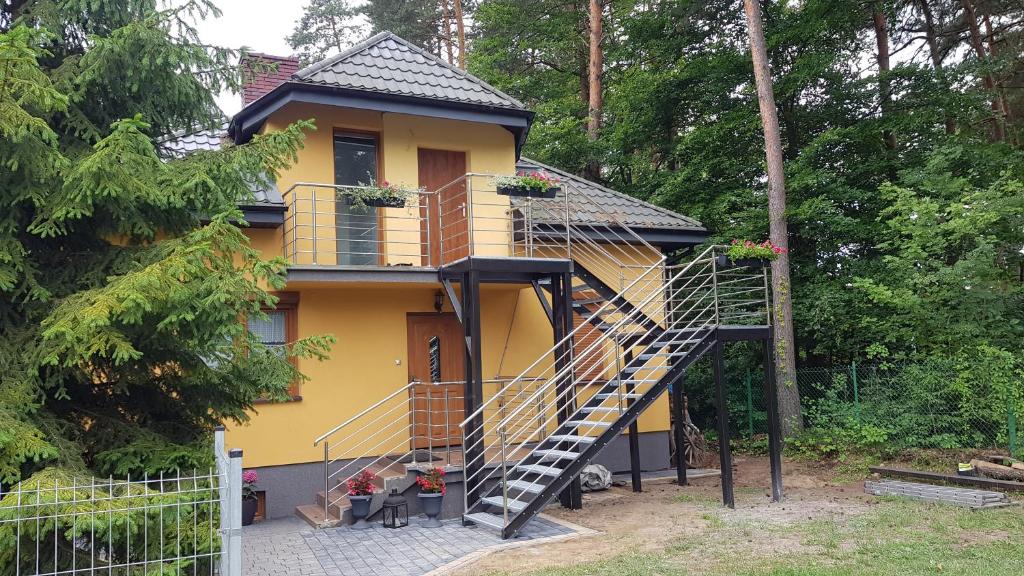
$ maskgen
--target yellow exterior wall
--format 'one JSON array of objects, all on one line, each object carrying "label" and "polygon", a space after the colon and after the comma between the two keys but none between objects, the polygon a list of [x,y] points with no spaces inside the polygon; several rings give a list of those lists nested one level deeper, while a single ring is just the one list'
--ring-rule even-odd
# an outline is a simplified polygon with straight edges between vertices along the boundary
[{"label": "yellow exterior wall", "polygon": [[[249,424],[229,428],[227,444],[245,449],[246,465],[254,467],[318,461],[323,457],[322,447],[313,447],[313,439],[405,385],[408,381],[407,312],[432,312],[439,285],[369,284],[354,285],[292,284],[286,290],[299,292],[298,337],[330,333],[338,339],[327,361],[300,360],[299,369],[311,379],[302,385],[300,402],[258,405]],[[306,189],[306,207],[291,187],[300,182],[333,184],[333,134],[335,129],[379,132],[383,175],[390,182],[410,187],[418,186],[417,148],[465,151],[468,171],[489,174],[514,174],[515,144],[512,133],[493,125],[303,104],[290,104],[269,117],[263,130],[277,130],[297,120],[315,118],[317,130],[309,134],[294,166],[279,176],[278,184],[287,205],[294,200],[307,212],[312,205],[312,189]],[[484,379],[515,377],[552,347],[552,328],[532,289],[515,286],[484,286],[481,306]],[[508,256],[509,237],[500,222],[507,217],[508,199],[495,193],[489,177],[472,178],[475,254]],[[290,215],[284,230],[248,230],[253,246],[269,257],[283,254],[282,245],[301,252],[296,263],[312,264],[313,243],[306,239],[283,236],[293,223],[307,228],[297,236],[311,236],[311,217]],[[418,208],[385,208],[385,240],[396,245],[419,242]],[[335,265],[333,220],[317,223],[317,265]],[[668,430],[667,399],[663,398],[640,418],[640,431]],[[386,264],[427,264],[415,253],[388,245]],[[317,211],[333,211],[334,192],[325,188],[315,197]],[[395,445],[408,438],[408,422],[392,422]],[[333,457],[359,456],[344,444],[331,453]],[[619,279],[604,278],[613,287]]]}]

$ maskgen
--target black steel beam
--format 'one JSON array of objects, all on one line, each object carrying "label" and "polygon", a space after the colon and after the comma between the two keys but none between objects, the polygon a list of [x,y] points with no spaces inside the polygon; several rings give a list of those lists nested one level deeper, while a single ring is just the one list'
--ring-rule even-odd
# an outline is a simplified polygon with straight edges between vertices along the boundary
[{"label": "black steel beam", "polygon": [[683,486],[688,485],[687,472],[687,465],[685,457],[686,442],[686,436],[684,428],[685,419],[683,413],[683,390],[685,378],[683,374],[672,386],[672,419],[674,423],[673,430],[676,449],[676,462],[677,484]]},{"label": "black steel beam", "polygon": [[549,303],[545,292],[538,281],[534,279],[531,284],[550,322],[554,327],[555,319],[551,304]]},{"label": "black steel beam", "polygon": [[635,311],[639,312],[637,323],[641,325],[647,330],[656,334],[663,332],[661,325],[640,311],[617,290],[609,286],[596,275],[588,270],[582,264],[576,263],[574,270],[575,275],[583,280],[591,288],[597,292],[604,298],[610,302],[624,314],[629,314]]},{"label": "black steel beam", "polygon": [[[566,339],[572,331],[572,275],[568,273],[551,275],[553,332],[554,341],[563,343],[556,348],[555,368],[556,372],[571,368],[573,348],[571,339]],[[557,421],[560,426],[575,410],[575,403],[569,394],[563,393],[575,384],[574,374],[570,371],[556,386],[557,401]],[[559,495],[559,499],[563,507],[570,509],[580,509],[582,505],[582,493],[579,478],[577,475]]]},{"label": "black steel beam", "polygon": [[460,302],[455,292],[451,279],[442,280],[443,287],[459,321],[463,323],[463,314]]},{"label": "black steel beam", "polygon": [[763,363],[765,386],[765,393],[767,397],[768,411],[768,441],[772,494],[772,501],[781,502],[783,498],[783,487],[781,454],[782,450],[781,441],[781,433],[778,408],[777,383],[775,376],[775,369],[774,340],[770,337],[764,341],[764,359]]},{"label": "black steel beam", "polygon": [[[462,279],[462,311],[464,336],[467,347],[465,360],[464,407],[464,414],[467,419],[483,404],[482,355],[479,280],[477,271],[468,271]],[[466,438],[466,444],[463,448],[464,463],[463,468],[464,478],[481,477],[479,471],[483,464],[482,425],[482,416],[478,415],[466,425],[470,432]],[[480,497],[481,482],[471,490],[468,484],[464,487],[467,491],[466,498],[468,505],[472,506]]]},{"label": "black steel beam", "polygon": [[724,348],[722,342],[716,339],[713,353],[714,379],[716,394],[716,405],[719,449],[720,459],[722,493],[723,503],[730,508],[735,508],[729,425],[724,373]]},{"label": "black steel beam", "polygon": [[725,342],[759,340],[763,340],[771,338],[771,327],[766,325],[722,325],[717,328],[719,335],[719,339]]},{"label": "black steel beam", "polygon": [[446,265],[438,271],[441,278],[457,278],[463,273],[469,271],[475,271],[480,273],[479,281],[484,283],[507,282],[515,282],[528,283],[533,279],[549,276],[553,274],[571,273],[574,268],[573,261],[568,259],[504,257],[467,257]]},{"label": "black steel beam", "polygon": [[[639,436],[638,424],[635,419],[630,425],[628,431],[628,443],[630,460],[631,480],[631,484],[633,492],[638,493],[642,492],[642,482],[640,464],[640,459]],[[630,365],[633,360],[633,353],[631,349],[625,351],[625,364]],[[635,390],[635,382],[628,380],[626,386],[627,393],[633,393]],[[635,401],[631,399],[627,399],[627,407],[631,406]]]}]

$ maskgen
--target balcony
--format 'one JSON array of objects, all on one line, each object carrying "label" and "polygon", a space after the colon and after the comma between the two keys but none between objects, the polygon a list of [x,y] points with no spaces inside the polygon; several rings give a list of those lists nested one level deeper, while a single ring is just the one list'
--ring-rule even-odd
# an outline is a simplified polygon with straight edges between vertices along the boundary
[{"label": "balcony", "polygon": [[567,223],[570,193],[566,189],[555,199],[515,197],[499,194],[494,175],[470,173],[432,191],[421,191],[408,195],[401,206],[372,206],[364,202],[366,188],[315,183],[296,183],[285,192],[284,199],[288,207],[284,225],[283,254],[292,266],[352,269],[383,268],[405,268],[435,270],[471,256],[494,258],[565,258],[568,250]]}]

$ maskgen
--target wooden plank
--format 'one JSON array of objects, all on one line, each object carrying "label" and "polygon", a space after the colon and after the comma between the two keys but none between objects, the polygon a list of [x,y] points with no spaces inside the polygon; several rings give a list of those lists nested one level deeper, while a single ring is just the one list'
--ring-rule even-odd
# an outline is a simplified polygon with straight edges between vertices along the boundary
[{"label": "wooden plank", "polygon": [[1024,492],[1024,483],[1018,482],[985,478],[964,476],[924,471],[875,466],[870,466],[869,471],[886,476],[922,479],[935,481],[964,486],[977,486],[1000,490]]}]

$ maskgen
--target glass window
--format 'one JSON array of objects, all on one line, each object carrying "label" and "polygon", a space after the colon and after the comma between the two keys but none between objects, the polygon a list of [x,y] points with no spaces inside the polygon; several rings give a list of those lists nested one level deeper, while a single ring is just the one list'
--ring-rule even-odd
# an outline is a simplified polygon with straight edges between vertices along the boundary
[{"label": "glass window", "polygon": [[[349,199],[342,197],[336,201],[336,214],[338,264],[347,265],[378,265],[379,240],[378,208],[366,206],[352,206]],[[377,139],[371,136],[335,134],[334,139],[334,176],[336,185],[353,186],[366,186],[375,183],[377,178]]]},{"label": "glass window", "polygon": [[283,354],[284,350],[284,345],[287,344],[287,310],[271,310],[264,312],[269,316],[265,319],[261,318],[249,318],[247,321],[248,330],[261,342],[270,348],[278,351]]},{"label": "glass window", "polygon": [[428,352],[431,382],[441,382],[441,347],[440,338],[437,336],[432,336],[428,342]]}]

